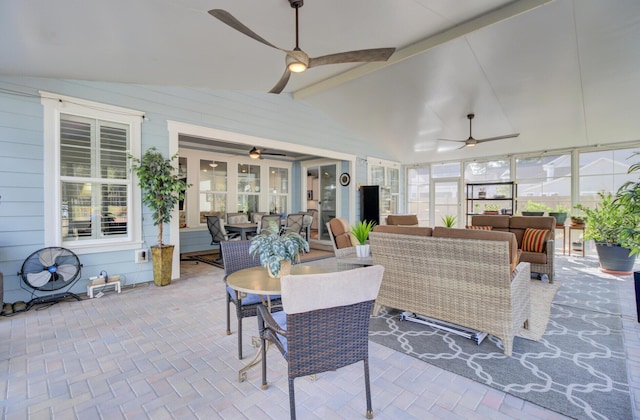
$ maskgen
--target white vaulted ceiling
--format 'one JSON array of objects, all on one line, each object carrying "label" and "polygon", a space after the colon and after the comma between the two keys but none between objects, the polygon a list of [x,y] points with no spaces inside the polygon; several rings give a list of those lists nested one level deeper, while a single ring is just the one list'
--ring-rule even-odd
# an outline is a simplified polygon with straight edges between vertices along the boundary
[{"label": "white vaulted ceiling", "polygon": [[[364,48],[397,47],[397,51],[386,64],[327,65],[294,75],[283,92],[326,113],[387,155],[381,157],[408,163],[640,140],[640,1],[634,0],[347,0],[306,0],[300,11],[300,45],[311,57]],[[71,0],[0,1],[0,75],[25,76],[198,87],[229,90],[268,92],[284,70],[284,54],[229,28],[206,13],[209,9],[223,8],[270,43],[289,50],[295,45],[294,12],[287,0],[113,0],[98,2]],[[477,138],[520,132],[519,138],[493,142],[454,151],[459,144],[436,140],[440,138],[468,138],[467,113],[474,112],[473,135]]]}]

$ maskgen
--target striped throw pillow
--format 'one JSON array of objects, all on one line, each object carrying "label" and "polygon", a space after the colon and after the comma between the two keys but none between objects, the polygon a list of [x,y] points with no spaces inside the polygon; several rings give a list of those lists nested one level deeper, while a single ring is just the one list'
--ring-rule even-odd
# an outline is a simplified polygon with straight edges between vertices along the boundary
[{"label": "striped throw pillow", "polygon": [[522,251],[531,252],[536,252],[540,253],[545,252],[545,248],[548,235],[551,231],[544,229],[539,229],[527,228],[524,233],[523,237],[522,246]]},{"label": "striped throw pillow", "polygon": [[479,230],[492,230],[492,226],[475,226],[469,225],[465,227],[468,229]]}]

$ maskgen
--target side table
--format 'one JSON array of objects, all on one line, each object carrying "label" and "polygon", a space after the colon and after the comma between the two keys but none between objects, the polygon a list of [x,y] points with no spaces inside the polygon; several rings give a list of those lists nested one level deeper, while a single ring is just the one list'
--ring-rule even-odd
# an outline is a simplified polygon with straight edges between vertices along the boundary
[{"label": "side table", "polygon": [[[569,245],[568,243],[569,248],[568,255],[571,256],[571,252],[573,248],[573,244],[572,237],[573,231],[579,231],[580,235],[584,235],[585,228],[585,224],[572,224],[568,226],[569,232],[568,237]],[[586,256],[585,255],[585,242],[583,237],[580,237],[581,245],[582,257]]]}]

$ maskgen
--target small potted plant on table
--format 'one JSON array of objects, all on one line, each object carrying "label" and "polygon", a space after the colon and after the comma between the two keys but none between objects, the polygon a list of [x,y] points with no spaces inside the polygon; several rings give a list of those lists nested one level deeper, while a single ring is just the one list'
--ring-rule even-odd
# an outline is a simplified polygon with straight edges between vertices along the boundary
[{"label": "small potted plant on table", "polygon": [[552,216],[556,218],[556,224],[559,225],[564,225],[565,222],[568,214],[569,210],[568,208],[560,204],[559,204],[555,207],[554,211],[550,211],[548,212],[549,216]]},{"label": "small potted plant on table", "polygon": [[281,235],[279,227],[274,221],[271,221],[267,228],[263,229],[261,233],[252,238],[249,253],[252,255],[258,255],[262,266],[266,268],[270,277],[277,278],[290,273],[292,263],[295,261],[299,254],[305,252],[309,252],[309,244],[302,236],[295,232],[287,232]]},{"label": "small potted plant on table", "polygon": [[356,245],[356,256],[360,258],[367,257],[370,255],[370,247],[367,243],[368,238],[369,234],[375,225],[375,221],[362,221],[362,220],[352,227],[351,232],[358,242],[358,245]]},{"label": "small potted plant on table", "polygon": [[545,212],[547,212],[551,210],[547,205],[529,200],[528,200],[526,205],[522,210],[522,216],[543,216]]},{"label": "small potted plant on table", "polygon": [[163,239],[163,223],[169,223],[173,215],[172,212],[179,201],[184,199],[185,191],[189,186],[180,176],[176,167],[172,163],[178,156],[177,154],[167,159],[153,146],[145,152],[141,159],[132,156],[128,157],[133,161],[132,170],[137,176],[139,185],[142,190],[142,203],[148,206],[152,211],[153,224],[158,227],[157,245],[151,247],[153,268],[154,282],[157,286],[164,286],[170,284],[171,279],[174,245],[164,244]]}]

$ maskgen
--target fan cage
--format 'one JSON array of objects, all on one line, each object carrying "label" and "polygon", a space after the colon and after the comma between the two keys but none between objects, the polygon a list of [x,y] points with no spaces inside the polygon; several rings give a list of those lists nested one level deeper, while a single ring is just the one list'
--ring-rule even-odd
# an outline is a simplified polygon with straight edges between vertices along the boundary
[{"label": "fan cage", "polygon": [[[71,285],[80,277],[81,269],[81,264],[76,254],[68,249],[60,247],[47,247],[34,252],[24,261],[21,271],[19,274],[23,282],[29,287],[35,290],[44,291],[55,291]],[[44,276],[47,272],[49,276],[48,281],[42,285],[34,285],[29,279],[29,275],[36,276]]]}]

